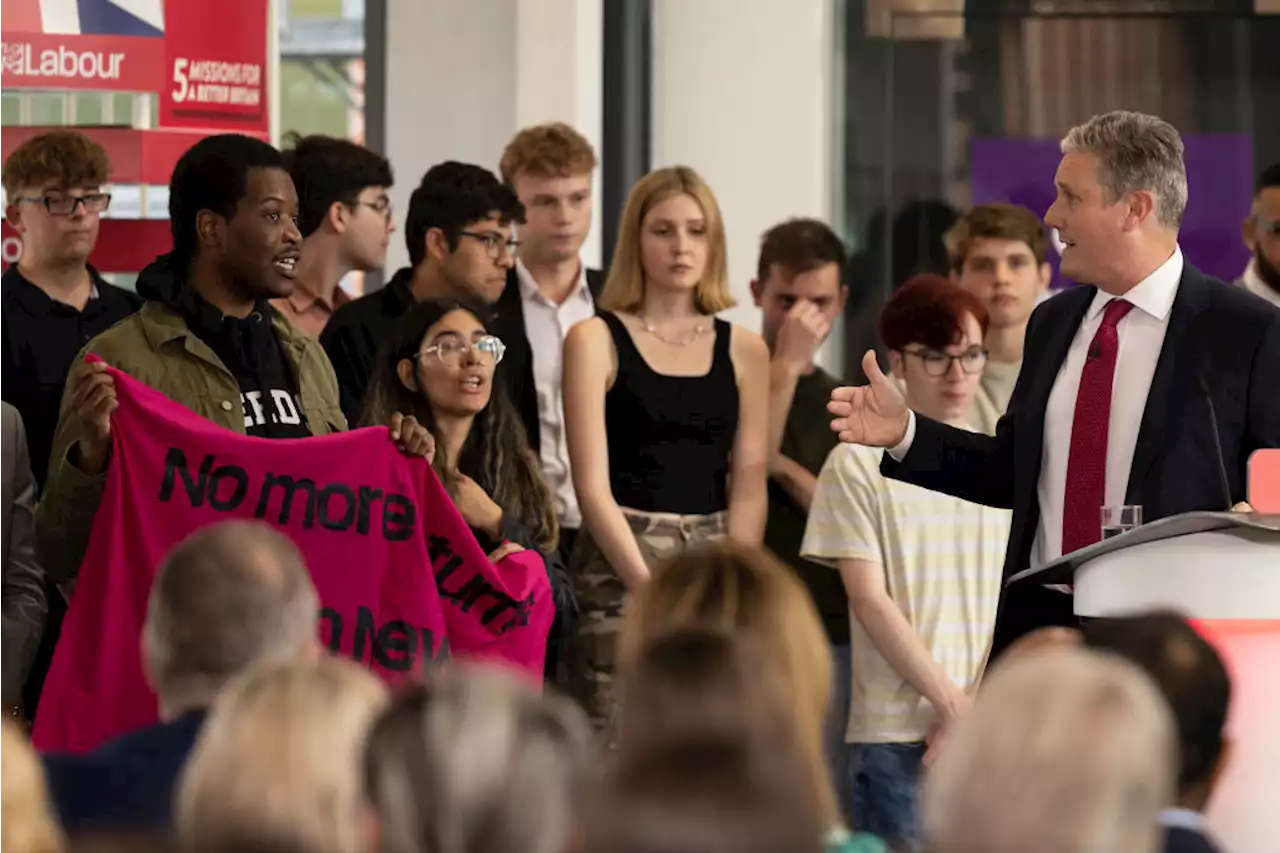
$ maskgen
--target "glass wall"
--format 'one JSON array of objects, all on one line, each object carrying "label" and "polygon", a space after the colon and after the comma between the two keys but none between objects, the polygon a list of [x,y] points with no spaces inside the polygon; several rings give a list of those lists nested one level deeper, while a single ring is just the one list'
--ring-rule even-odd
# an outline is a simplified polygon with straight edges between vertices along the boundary
[{"label": "glass wall", "polygon": [[1010,199],[1043,214],[1052,200],[1058,140],[1072,126],[1106,110],[1127,109],[1159,114],[1177,126],[1186,140],[1191,199],[1181,239],[1189,259],[1210,273],[1234,278],[1247,260],[1237,235],[1256,173],[1280,152],[1280,16],[1258,14],[1252,0],[1081,0],[1070,2],[1006,0],[843,0],[838,49],[842,71],[839,167],[843,174],[840,219],[857,254],[845,342],[850,377],[859,377],[858,356],[875,342],[875,318],[889,291],[919,271],[947,271],[940,236],[962,210],[975,203]]}]

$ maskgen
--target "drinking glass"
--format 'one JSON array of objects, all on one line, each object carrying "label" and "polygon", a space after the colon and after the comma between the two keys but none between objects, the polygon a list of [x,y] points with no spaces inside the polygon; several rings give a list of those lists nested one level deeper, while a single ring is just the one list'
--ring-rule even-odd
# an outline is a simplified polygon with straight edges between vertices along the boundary
[{"label": "drinking glass", "polygon": [[1140,527],[1143,522],[1143,507],[1139,505],[1123,505],[1119,506],[1102,506],[1101,511],[1101,536],[1103,540],[1109,539]]}]

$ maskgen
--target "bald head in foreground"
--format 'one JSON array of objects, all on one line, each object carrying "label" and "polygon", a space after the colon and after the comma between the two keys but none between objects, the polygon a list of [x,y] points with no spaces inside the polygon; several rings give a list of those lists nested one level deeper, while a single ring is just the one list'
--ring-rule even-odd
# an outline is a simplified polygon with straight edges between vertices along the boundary
[{"label": "bald head in foreground", "polygon": [[312,659],[319,651],[315,628],[319,601],[301,554],[288,538],[259,522],[232,521],[202,528],[184,539],[161,563],[153,580],[141,642],[143,667],[157,698],[161,723],[135,731],[83,756],[52,756],[45,758],[50,791],[66,831],[72,834],[120,829],[168,831],[174,786],[203,724],[208,707],[226,682],[254,665]]}]

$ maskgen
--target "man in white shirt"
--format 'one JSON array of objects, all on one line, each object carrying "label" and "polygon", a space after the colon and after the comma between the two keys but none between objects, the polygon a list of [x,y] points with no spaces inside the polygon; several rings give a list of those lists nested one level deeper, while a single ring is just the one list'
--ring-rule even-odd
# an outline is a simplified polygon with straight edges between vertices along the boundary
[{"label": "man in white shirt", "polygon": [[[929,729],[960,717],[981,674],[994,625],[1011,514],[882,476],[880,469],[882,449],[845,443],[829,453],[818,479],[801,550],[802,556],[838,569],[848,596],[852,679],[847,723],[849,800],[844,805],[855,826],[893,843],[916,841],[916,800]],[[979,299],[939,276],[925,274],[908,281],[887,301],[879,322],[881,340],[889,352],[894,376],[903,378],[908,404],[940,422],[969,430],[968,411],[987,357],[983,344],[987,315]]]},{"label": "man in white shirt", "polygon": [[1239,281],[1241,286],[1280,307],[1280,161],[1265,170],[1259,178],[1250,214],[1242,223],[1242,239],[1253,255]]},{"label": "man in white shirt", "polygon": [[[1185,262],[1176,240],[1187,198],[1182,140],[1173,126],[1153,116],[1113,111],[1072,129],[1062,143],[1063,157],[1056,176],[1057,197],[1045,218],[1063,239],[1063,274],[1085,283],[1042,303],[1029,321],[1022,373],[994,437],[963,432],[910,410],[894,382],[884,377],[871,352],[863,359],[870,386],[836,389],[828,406],[841,441],[890,448],[881,468],[885,475],[984,504],[1014,510],[1004,570],[1006,576],[1099,541],[1101,506],[1142,505],[1147,521],[1196,510],[1225,510],[1244,498],[1248,459],[1255,450],[1280,444],[1280,310],[1229,284],[1207,277]],[[1002,593],[992,655],[1034,628],[1075,623],[1069,596],[1029,583]]]},{"label": "man in white shirt", "polygon": [[[538,453],[555,502],[555,511],[560,527],[560,565],[567,565],[582,519],[572,482],[564,425],[562,389],[562,357],[564,340],[572,326],[595,315],[595,299],[604,283],[600,270],[588,269],[579,254],[591,228],[593,208],[593,177],[598,158],[588,140],[567,124],[551,123],[522,129],[508,144],[499,163],[503,181],[513,189],[525,208],[525,222],[519,226],[520,253],[496,308],[508,329],[505,377],[509,394],[520,412],[531,446]],[[553,627],[547,674],[555,673],[557,641],[569,626]]]}]

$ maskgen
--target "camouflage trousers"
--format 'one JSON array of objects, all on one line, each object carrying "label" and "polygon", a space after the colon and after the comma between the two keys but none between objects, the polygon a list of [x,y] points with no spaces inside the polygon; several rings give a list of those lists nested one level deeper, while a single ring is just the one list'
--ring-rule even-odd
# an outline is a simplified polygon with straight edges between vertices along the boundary
[{"label": "camouflage trousers", "polygon": [[[578,535],[570,561],[570,571],[580,612],[569,649],[568,692],[584,707],[598,731],[605,731],[613,717],[615,669],[618,639],[627,598],[627,590],[584,526]],[[660,562],[700,543],[724,536],[727,531],[727,512],[720,512],[708,515],[684,515],[640,512],[624,508],[623,512],[635,536],[645,563],[651,569]]]}]

